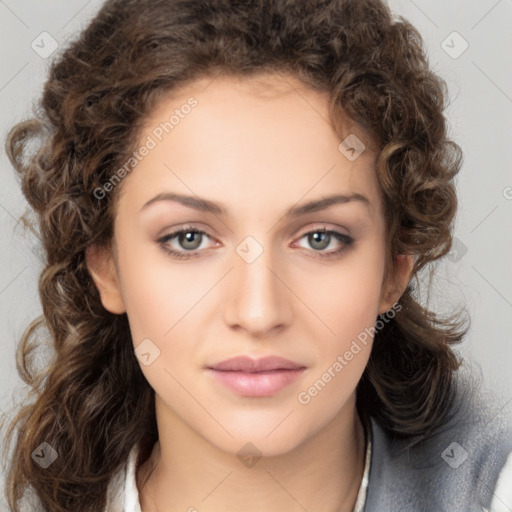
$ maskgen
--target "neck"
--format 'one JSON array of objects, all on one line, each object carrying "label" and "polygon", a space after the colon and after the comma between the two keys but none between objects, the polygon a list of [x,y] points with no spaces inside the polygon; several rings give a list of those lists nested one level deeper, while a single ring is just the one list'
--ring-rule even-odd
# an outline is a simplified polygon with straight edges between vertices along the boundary
[{"label": "neck", "polygon": [[353,400],[349,415],[345,409],[320,431],[309,437],[293,450],[279,456],[263,457],[252,465],[245,466],[236,455],[221,450],[182,424],[176,424],[163,430],[159,426],[160,438],[155,444],[151,456],[137,471],[137,486],[139,490],[139,498],[143,512],[176,512],[180,511],[223,512],[242,509],[247,512],[274,512],[285,510],[292,512],[353,512],[364,469],[365,451],[365,433]]}]

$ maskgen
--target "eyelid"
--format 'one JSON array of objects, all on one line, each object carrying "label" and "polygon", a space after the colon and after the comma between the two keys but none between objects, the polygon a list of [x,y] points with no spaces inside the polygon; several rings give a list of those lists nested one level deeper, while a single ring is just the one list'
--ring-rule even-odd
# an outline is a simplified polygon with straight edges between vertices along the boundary
[{"label": "eyelid", "polygon": [[[169,240],[176,238],[180,233],[185,232],[195,232],[201,235],[205,236],[211,240],[215,241],[217,238],[210,234],[207,230],[191,225],[182,225],[174,228],[169,232],[159,236],[157,236],[156,241],[160,243],[164,243]],[[183,251],[181,252],[195,253],[193,252],[203,251],[204,249],[200,250],[190,251]]]},{"label": "eyelid", "polygon": [[[196,225],[188,224],[179,225],[167,233],[156,237],[157,241],[167,238],[171,238],[184,231],[194,231],[204,235],[211,239],[215,239],[216,237],[210,234],[209,231]],[[350,237],[350,234],[339,231],[341,229],[346,229],[339,226],[334,227],[326,223],[318,223],[309,228],[297,230],[293,236],[295,242],[296,238],[301,238],[312,232],[321,231],[333,231],[345,236]]]},{"label": "eyelid", "polygon": [[327,223],[317,223],[310,227],[305,230],[301,229],[296,232],[297,234],[293,238],[300,238],[312,232],[321,231],[333,231],[345,236],[350,236],[348,232],[343,232],[339,230],[343,229],[347,231],[347,229],[340,226],[334,225]]}]

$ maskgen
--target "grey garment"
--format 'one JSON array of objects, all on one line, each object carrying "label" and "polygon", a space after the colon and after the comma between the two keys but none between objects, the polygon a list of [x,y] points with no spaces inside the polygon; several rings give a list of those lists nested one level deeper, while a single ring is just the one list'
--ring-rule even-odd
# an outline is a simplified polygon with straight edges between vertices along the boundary
[{"label": "grey garment", "polygon": [[512,448],[512,424],[504,409],[505,405],[510,405],[510,400],[500,406],[496,400],[489,401],[468,381],[461,380],[457,382],[454,404],[451,409],[451,418],[427,438],[415,438],[407,440],[394,439],[383,430],[374,418],[370,417],[373,443],[368,490],[364,512],[480,512],[490,506],[499,475]]}]

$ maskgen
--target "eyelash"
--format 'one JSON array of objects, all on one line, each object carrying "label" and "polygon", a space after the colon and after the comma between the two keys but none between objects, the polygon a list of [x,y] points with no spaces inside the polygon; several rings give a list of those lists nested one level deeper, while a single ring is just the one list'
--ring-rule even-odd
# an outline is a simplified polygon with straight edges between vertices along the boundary
[{"label": "eyelash", "polygon": [[[177,251],[170,249],[167,243],[178,235],[185,233],[194,233],[204,235],[211,238],[205,231],[199,230],[191,226],[185,226],[180,229],[162,237],[156,240],[165,252],[174,258],[181,259],[188,259],[200,256],[198,248],[194,251]],[[326,233],[332,235],[339,241],[345,243],[339,250],[328,252],[318,251],[312,250],[320,256],[315,256],[323,259],[336,257],[349,248],[354,241],[355,240],[351,237],[334,230],[329,230],[325,228],[319,228],[307,232],[302,235],[299,240],[313,233]]]}]

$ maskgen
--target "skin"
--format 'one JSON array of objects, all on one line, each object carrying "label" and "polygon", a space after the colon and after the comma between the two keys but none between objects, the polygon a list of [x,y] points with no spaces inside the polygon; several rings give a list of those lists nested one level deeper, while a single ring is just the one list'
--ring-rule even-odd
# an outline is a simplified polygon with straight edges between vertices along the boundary
[{"label": "skin", "polygon": [[[159,438],[148,461],[138,470],[137,477],[142,512],[199,510],[203,512],[352,511],[364,469],[365,433],[355,407],[355,390],[369,358],[372,340],[306,405],[299,403],[297,394],[308,389],[351,345],[360,332],[375,325],[377,315],[390,309],[406,288],[413,262],[411,257],[399,256],[396,276],[385,283],[385,222],[375,168],[375,154],[367,149],[353,162],[338,150],[341,140],[328,121],[327,96],[309,89],[290,76],[280,74],[242,80],[229,77],[199,80],[161,99],[147,119],[141,141],[193,95],[199,104],[124,178],[116,212],[112,252],[90,247],[87,253],[88,266],[107,310],[128,316],[135,348],[148,337],[161,353],[149,366],[139,365],[154,392]],[[266,356],[280,355],[307,366],[300,378],[273,396],[259,398],[239,396],[212,378],[204,367],[236,355]],[[282,218],[287,208],[336,193],[367,196],[369,204],[355,200],[292,219]],[[167,192],[197,196],[219,203],[229,212],[225,215],[197,211],[172,201],[156,201],[143,209],[148,200]],[[323,227],[353,237],[355,241],[335,258],[320,257],[345,245],[333,236],[322,245],[305,235]],[[193,244],[177,237],[160,244],[158,240],[188,224],[207,233]],[[236,250],[248,235],[255,239],[264,252],[249,264]],[[236,455],[248,441],[256,446],[262,456],[254,466],[246,467]],[[166,253],[165,247],[200,256],[179,260]],[[143,488],[142,483],[152,464],[157,465]],[[360,130],[351,132],[370,145]]]}]

